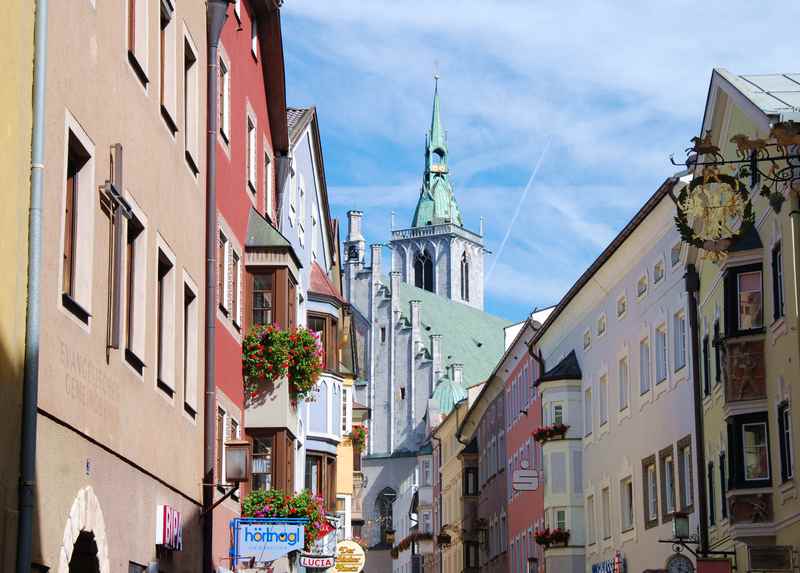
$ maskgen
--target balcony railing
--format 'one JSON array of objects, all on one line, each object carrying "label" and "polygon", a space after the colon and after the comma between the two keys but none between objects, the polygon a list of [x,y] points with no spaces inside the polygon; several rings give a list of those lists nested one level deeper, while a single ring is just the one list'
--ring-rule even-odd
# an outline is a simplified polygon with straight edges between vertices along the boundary
[{"label": "balcony railing", "polygon": [[458,236],[474,241],[478,242],[482,240],[481,236],[454,224],[442,224],[438,225],[432,225],[392,231],[392,240],[403,239],[407,239],[422,238],[446,234],[450,234]]}]

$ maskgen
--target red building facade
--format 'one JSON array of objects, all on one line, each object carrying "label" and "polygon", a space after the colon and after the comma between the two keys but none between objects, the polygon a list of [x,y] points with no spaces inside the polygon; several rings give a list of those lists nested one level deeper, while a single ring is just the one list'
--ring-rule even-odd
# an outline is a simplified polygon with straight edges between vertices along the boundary
[{"label": "red building facade", "polygon": [[505,380],[506,429],[508,532],[508,572],[513,573],[537,573],[544,562],[541,547],[534,542],[534,531],[544,526],[544,482],[541,478],[542,460],[542,448],[533,438],[534,431],[542,425],[542,411],[540,397],[534,385],[539,373],[537,363],[529,353],[528,346],[538,324],[528,319],[510,343],[498,369],[498,374]]},{"label": "red building facade", "polygon": [[[216,454],[217,500],[230,488],[225,482],[225,466],[224,443],[232,439],[245,439],[245,400],[242,375],[242,337],[254,322],[255,311],[264,314],[261,303],[254,306],[253,277],[247,261],[248,229],[253,218],[274,227],[277,220],[278,188],[277,166],[288,151],[283,56],[279,11],[271,1],[237,0],[228,7],[228,18],[222,31],[219,49],[218,131],[216,149],[217,228],[216,301],[208,301],[216,306],[215,371],[217,405],[215,450]],[[229,521],[240,515],[239,497],[249,490],[244,483],[240,492],[221,503],[214,511],[213,559],[216,567],[232,569],[229,557],[230,544]],[[272,297],[263,298],[270,307],[272,317],[282,314]]]}]

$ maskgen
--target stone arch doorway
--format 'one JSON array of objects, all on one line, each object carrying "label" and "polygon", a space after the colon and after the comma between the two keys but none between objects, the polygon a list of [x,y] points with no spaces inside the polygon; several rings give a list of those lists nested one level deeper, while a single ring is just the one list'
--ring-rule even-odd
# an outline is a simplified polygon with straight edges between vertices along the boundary
[{"label": "stone arch doorway", "polygon": [[107,542],[107,534],[101,506],[90,485],[80,490],[74,500],[64,529],[63,542],[59,554],[58,573],[109,573],[110,569]]},{"label": "stone arch doorway", "polygon": [[100,573],[98,557],[98,549],[93,532],[81,531],[73,547],[73,550],[68,569],[69,573]]}]

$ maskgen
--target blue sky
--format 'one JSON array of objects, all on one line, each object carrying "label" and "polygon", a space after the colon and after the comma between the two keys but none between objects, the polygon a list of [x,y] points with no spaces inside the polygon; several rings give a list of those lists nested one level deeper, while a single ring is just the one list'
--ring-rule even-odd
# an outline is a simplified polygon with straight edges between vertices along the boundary
[{"label": "blue sky", "polygon": [[[451,175],[467,228],[477,230],[481,216],[486,222],[487,269],[496,265],[486,284],[488,312],[521,321],[533,308],[554,304],[673,169],[667,157],[680,153],[699,129],[713,66],[737,73],[798,72],[796,23],[800,20],[800,2],[709,1],[639,2],[524,2],[475,0],[424,2],[389,0],[287,0],[282,10],[288,104],[294,106],[318,106],[327,180],[334,215],[344,222],[347,209],[363,210],[367,242],[388,242],[391,211],[395,211],[398,226],[409,226],[419,193],[423,164],[424,136],[430,122],[434,69],[438,69],[443,122],[448,132]],[[526,185],[546,146],[539,170],[499,259],[498,249]]]}]

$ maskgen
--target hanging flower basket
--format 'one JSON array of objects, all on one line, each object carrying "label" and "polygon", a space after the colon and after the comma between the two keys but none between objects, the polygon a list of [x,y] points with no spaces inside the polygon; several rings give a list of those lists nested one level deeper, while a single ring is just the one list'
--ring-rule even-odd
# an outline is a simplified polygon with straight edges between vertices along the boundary
[{"label": "hanging flower basket", "polygon": [[322,369],[322,351],[316,334],[303,328],[290,332],[281,329],[276,325],[255,325],[243,339],[242,348],[243,372],[246,399],[251,402],[268,390],[269,385],[282,378],[288,377],[289,390],[293,402],[308,398],[314,389]]},{"label": "hanging flower basket", "polygon": [[536,442],[543,444],[549,440],[558,439],[563,439],[570,426],[560,423],[537,428],[533,433],[533,437]]},{"label": "hanging flower basket", "polygon": [[558,528],[552,529],[547,528],[543,529],[538,529],[534,531],[534,541],[545,548],[548,548],[553,545],[566,546],[569,540],[570,534],[569,530]]},{"label": "hanging flower basket", "polygon": [[304,518],[308,520],[305,526],[305,550],[310,551],[316,542],[334,530],[327,520],[323,501],[321,497],[312,495],[307,489],[293,495],[274,489],[268,490],[260,489],[252,492],[243,499],[241,505],[241,513],[243,517],[277,517]]},{"label": "hanging flower basket", "polygon": [[366,442],[367,432],[367,428],[362,425],[356,425],[355,427],[354,425],[350,434],[350,438],[354,446],[358,447],[359,449],[363,449]]}]

